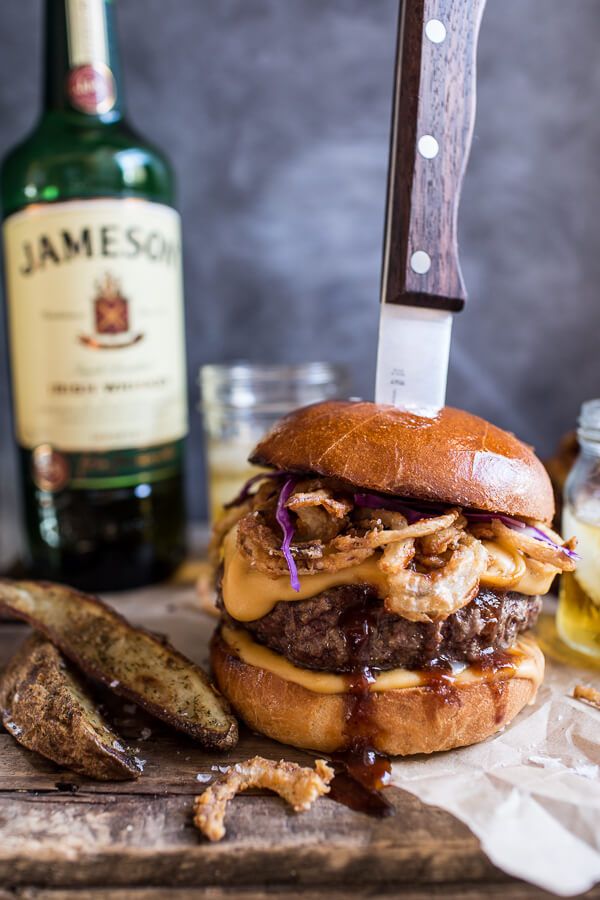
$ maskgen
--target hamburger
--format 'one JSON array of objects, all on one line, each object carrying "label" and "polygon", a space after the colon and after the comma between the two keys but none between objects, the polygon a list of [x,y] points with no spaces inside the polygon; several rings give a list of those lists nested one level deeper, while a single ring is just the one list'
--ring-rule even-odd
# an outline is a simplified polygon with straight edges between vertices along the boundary
[{"label": "hamburger", "polygon": [[534,699],[544,673],[544,657],[529,632],[539,616],[542,598],[558,573],[575,568],[573,541],[565,543],[550,527],[555,507],[549,477],[532,450],[516,437],[467,412],[446,407],[433,419],[374,403],[330,401],[297,410],[279,422],[254,449],[249,461],[264,468],[231,504],[215,529],[212,549],[218,569],[218,602],[221,618],[211,645],[212,668],[219,687],[248,726],[280,742],[329,754],[360,749],[388,755],[427,753],[477,743],[500,729]]}]

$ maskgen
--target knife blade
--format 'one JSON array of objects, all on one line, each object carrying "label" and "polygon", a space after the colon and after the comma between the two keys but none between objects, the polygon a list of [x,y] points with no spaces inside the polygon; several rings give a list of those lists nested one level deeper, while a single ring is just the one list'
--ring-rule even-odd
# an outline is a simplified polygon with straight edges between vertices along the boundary
[{"label": "knife blade", "polygon": [[376,402],[402,407],[417,414],[432,417],[445,405],[447,373],[451,338],[452,314],[437,310],[384,303],[381,308],[376,383]]},{"label": "knife blade", "polygon": [[476,100],[476,59],[479,30],[486,0],[403,0],[399,14],[381,289],[381,304],[375,401],[403,407],[422,415],[433,416],[444,406],[453,314],[463,308],[467,298],[458,254],[457,217],[462,183],[472,140]]}]

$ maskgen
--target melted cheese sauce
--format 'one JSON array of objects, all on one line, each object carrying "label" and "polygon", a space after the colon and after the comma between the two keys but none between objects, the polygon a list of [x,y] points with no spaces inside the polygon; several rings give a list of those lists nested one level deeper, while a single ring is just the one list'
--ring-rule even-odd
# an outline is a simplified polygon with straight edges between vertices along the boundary
[{"label": "melted cheese sauce", "polygon": [[[271,578],[251,568],[248,562],[236,548],[237,530],[233,527],[226,536],[223,545],[224,567],[222,586],[223,603],[230,616],[239,622],[248,622],[264,617],[281,601],[294,601],[308,599],[335,586],[351,584],[371,584],[378,588],[381,596],[386,596],[388,589],[387,578],[378,566],[378,554],[360,564],[337,572],[306,575],[300,576],[301,591],[296,592],[292,589],[288,575]],[[510,548],[505,548],[497,542],[484,541],[490,560],[488,571],[481,580],[481,585],[504,590],[512,590],[529,595],[546,594],[557,571],[551,566],[544,567],[540,574],[539,565],[530,564],[526,557]]]},{"label": "melted cheese sauce", "polygon": [[293,601],[307,599],[333,587],[343,584],[373,584],[385,595],[387,588],[387,578],[380,570],[375,556],[358,565],[338,572],[303,575],[300,578],[301,589],[298,593],[291,588],[289,575],[276,578],[271,578],[252,569],[241,553],[236,551],[236,530],[232,529],[227,535],[224,541],[224,571],[222,585],[223,602],[230,616],[240,622],[252,621],[268,614],[278,601]]},{"label": "melted cheese sauce", "polygon": [[488,570],[481,579],[480,584],[485,587],[497,588],[503,590],[511,590],[533,596],[546,594],[549,590],[553,580],[559,570],[549,565],[541,565],[528,558],[514,548],[496,541],[482,540],[488,554],[489,560]]},{"label": "melted cheese sauce", "polygon": [[[223,626],[221,630],[222,638],[238,657],[248,664],[268,671],[286,680],[297,684],[316,693],[325,694],[348,693],[347,679],[342,675],[308,670],[296,666],[284,657],[255,642],[246,631]],[[523,638],[510,653],[514,658],[514,667],[486,670],[473,666],[466,665],[450,677],[453,684],[459,685],[497,678],[519,677],[538,682],[542,677],[540,654],[534,654],[531,649],[532,641]],[[373,673],[376,679],[369,687],[370,692],[378,692],[416,687],[428,684],[427,673],[399,668],[383,672]]]}]

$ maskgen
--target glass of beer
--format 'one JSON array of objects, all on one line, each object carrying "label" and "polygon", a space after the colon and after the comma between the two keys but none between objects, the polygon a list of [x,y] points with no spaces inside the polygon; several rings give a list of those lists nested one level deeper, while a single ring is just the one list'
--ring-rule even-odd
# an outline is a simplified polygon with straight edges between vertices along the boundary
[{"label": "glass of beer", "polygon": [[294,365],[257,365],[245,362],[232,364],[206,365],[200,369],[201,407],[204,425],[210,514],[212,523],[222,513],[224,505],[236,496],[245,482],[261,470],[248,464],[248,456],[258,441],[279,418],[299,407],[323,400],[348,396],[349,380],[345,367],[320,361]]},{"label": "glass of beer", "polygon": [[600,660],[600,399],[585,402],[581,410],[578,433],[580,453],[565,483],[562,523],[562,534],[567,537],[576,536],[578,541],[577,550],[581,558],[575,572],[562,574],[557,617],[557,629],[562,639],[573,649]]}]

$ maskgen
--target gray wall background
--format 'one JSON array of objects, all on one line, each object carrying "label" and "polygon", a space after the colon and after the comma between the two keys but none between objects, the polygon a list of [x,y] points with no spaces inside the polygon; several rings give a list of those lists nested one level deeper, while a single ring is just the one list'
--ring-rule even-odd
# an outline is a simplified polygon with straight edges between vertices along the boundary
[{"label": "gray wall background", "polygon": [[[245,357],[255,361],[327,359],[351,364],[356,394],[372,396],[378,309],[378,290],[397,0],[128,0],[119,0],[118,13],[129,107],[133,123],[169,153],[177,171],[184,219],[190,397],[192,408],[197,401],[196,374],[201,363]],[[545,455],[572,424],[582,400],[600,394],[600,160],[600,0],[488,0],[480,47],[478,121],[461,211],[462,261],[472,303],[455,325],[448,399],[517,432]],[[13,144],[33,122],[39,104],[41,0],[3,0],[0,9],[0,154]],[[195,516],[204,509],[200,420],[195,412],[189,452],[189,492]],[[8,419],[6,373],[2,371],[0,436],[5,503],[12,503],[12,441]]]}]

